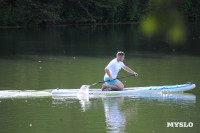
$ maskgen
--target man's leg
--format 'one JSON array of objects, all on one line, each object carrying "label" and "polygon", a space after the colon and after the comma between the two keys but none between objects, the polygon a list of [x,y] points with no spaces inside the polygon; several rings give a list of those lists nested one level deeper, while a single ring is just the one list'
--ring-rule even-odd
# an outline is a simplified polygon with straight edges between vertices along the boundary
[{"label": "man's leg", "polygon": [[105,83],[102,85],[102,86],[101,90],[104,91],[108,88],[107,87]]},{"label": "man's leg", "polygon": [[124,86],[122,82],[121,81],[117,81],[114,85],[110,85],[104,84],[102,86],[102,91],[106,91],[106,88],[111,88],[112,91],[119,91],[123,90]]},{"label": "man's leg", "polygon": [[[114,85],[107,85],[106,83],[102,85],[102,91],[112,91],[114,89],[118,89],[118,87]],[[109,88],[111,89],[106,89]]]},{"label": "man's leg", "polygon": [[111,87],[112,91],[119,91],[123,90],[124,86],[124,85],[121,81],[117,81],[114,85],[116,87],[112,88]]}]

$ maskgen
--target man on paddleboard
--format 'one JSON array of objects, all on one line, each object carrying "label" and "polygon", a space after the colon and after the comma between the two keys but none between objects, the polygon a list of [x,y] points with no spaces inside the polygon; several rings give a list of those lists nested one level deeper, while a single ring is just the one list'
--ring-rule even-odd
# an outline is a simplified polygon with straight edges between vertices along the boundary
[{"label": "man on paddleboard", "polygon": [[120,81],[117,79],[116,80],[119,71],[120,71],[121,67],[122,68],[126,71],[135,75],[136,76],[138,76],[138,74],[128,67],[129,66],[124,65],[123,61],[125,57],[125,53],[121,51],[120,51],[116,54],[116,58],[111,61],[110,62],[105,68],[105,72],[104,81],[109,80],[111,81],[104,82],[106,83],[102,85],[102,91],[107,91],[107,88],[111,88],[109,90],[115,91],[119,91],[123,90],[124,86],[124,84]]}]

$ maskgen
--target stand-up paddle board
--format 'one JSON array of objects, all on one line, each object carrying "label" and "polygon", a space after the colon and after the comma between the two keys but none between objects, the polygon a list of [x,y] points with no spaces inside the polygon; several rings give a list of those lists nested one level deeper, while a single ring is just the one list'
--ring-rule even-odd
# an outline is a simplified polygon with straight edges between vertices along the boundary
[{"label": "stand-up paddle board", "polygon": [[[88,95],[120,95],[124,94],[124,95],[136,93],[145,93],[162,92],[182,92],[190,90],[196,87],[196,85],[192,83],[186,83],[188,84],[172,85],[158,86],[140,87],[136,87],[124,88],[124,90],[120,91],[103,91],[100,89],[88,89],[87,92]],[[72,96],[76,96],[80,93],[80,89],[56,89],[52,91],[52,95],[59,95]]]}]

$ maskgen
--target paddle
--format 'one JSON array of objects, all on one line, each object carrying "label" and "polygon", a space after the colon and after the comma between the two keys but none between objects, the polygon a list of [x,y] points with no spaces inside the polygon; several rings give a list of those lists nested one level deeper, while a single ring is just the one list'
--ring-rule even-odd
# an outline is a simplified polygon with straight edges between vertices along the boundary
[{"label": "paddle", "polygon": [[[119,77],[112,80],[118,79],[127,78],[128,77],[135,76],[135,74],[130,75],[121,77]],[[111,80],[105,80],[107,81],[102,81],[95,83],[91,85],[88,86],[90,86],[97,85],[95,84],[103,83]]]},{"label": "paddle", "polygon": [[[94,83],[90,85],[82,85],[80,89],[81,90],[85,90],[94,85],[96,85],[100,83],[103,83],[111,80],[107,80],[105,81],[100,81],[96,83]],[[112,80],[118,79],[127,78],[128,77],[135,76],[135,74],[130,75],[121,77],[119,77]]]}]

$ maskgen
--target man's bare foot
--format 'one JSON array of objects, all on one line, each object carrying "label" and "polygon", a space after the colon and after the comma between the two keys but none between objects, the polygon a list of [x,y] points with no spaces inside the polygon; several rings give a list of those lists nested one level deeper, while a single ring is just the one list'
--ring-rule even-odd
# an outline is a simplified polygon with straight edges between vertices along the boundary
[{"label": "man's bare foot", "polygon": [[103,84],[102,87],[102,91],[106,91],[107,86],[105,85],[107,84]]}]

